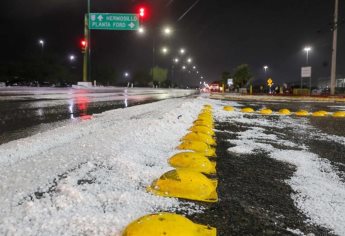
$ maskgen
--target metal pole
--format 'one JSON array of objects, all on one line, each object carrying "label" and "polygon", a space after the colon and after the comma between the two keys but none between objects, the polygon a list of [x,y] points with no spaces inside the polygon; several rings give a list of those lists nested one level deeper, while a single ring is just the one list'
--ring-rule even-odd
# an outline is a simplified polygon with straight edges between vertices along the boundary
[{"label": "metal pole", "polygon": [[152,53],[152,70],[151,68],[152,81],[152,83],[154,79],[154,75],[155,59],[155,37],[153,34],[153,38]]},{"label": "metal pole", "polygon": [[309,50],[307,50],[306,57],[306,64],[308,67],[309,61]]},{"label": "metal pole", "polygon": [[[83,82],[87,82],[88,78],[88,55],[87,51],[86,51],[83,51]],[[88,19],[87,14],[85,14],[84,19],[84,36],[87,43],[89,41],[87,40],[88,36],[87,21]],[[86,45],[86,50],[87,50],[88,46],[88,43]]]},{"label": "metal pole", "polygon": [[338,12],[339,0],[335,0],[334,22],[333,29],[333,40],[332,53],[331,72],[331,95],[335,95],[336,79],[336,74],[337,48],[337,35],[338,17]]},{"label": "metal pole", "polygon": [[87,18],[87,30],[88,34],[87,41],[87,47],[88,53],[87,51],[88,57],[88,80],[89,82],[93,81],[91,79],[91,32],[89,26],[89,20],[91,7],[91,3],[90,0],[88,0],[88,4],[87,8],[88,13]]}]

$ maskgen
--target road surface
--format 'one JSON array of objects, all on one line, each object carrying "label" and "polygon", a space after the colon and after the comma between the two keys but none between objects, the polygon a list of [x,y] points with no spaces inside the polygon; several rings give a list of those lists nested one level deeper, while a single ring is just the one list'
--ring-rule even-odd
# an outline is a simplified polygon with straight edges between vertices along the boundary
[{"label": "road surface", "polygon": [[0,112],[1,116],[0,121],[0,144],[20,138],[26,137],[53,127],[61,126],[61,122],[69,122],[76,121],[76,118],[85,119],[89,119],[90,115],[108,110],[127,107],[166,99],[187,96],[197,92],[193,90],[163,89],[141,88],[107,88],[85,89],[59,88],[42,88],[20,87],[9,87],[5,88],[0,88]]}]

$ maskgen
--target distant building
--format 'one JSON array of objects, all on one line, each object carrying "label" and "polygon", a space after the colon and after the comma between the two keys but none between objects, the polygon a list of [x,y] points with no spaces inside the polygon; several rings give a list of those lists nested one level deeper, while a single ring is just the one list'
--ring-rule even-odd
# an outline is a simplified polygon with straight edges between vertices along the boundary
[{"label": "distant building", "polygon": [[[329,88],[330,86],[330,77],[322,77],[317,80],[317,84],[316,84],[318,88],[324,89],[325,88]],[[337,76],[336,83],[336,87],[341,88],[345,88],[345,76]]]}]

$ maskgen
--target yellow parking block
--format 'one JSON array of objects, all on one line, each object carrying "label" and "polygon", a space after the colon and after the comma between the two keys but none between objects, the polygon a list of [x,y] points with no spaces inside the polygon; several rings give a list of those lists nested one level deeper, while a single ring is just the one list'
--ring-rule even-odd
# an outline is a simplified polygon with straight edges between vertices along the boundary
[{"label": "yellow parking block", "polygon": [[215,135],[214,131],[210,128],[206,126],[202,126],[196,125],[194,126],[192,126],[189,130],[189,131],[198,132],[213,136]]},{"label": "yellow parking block", "polygon": [[336,118],[345,118],[345,111],[336,111],[338,112],[334,112],[332,116]]},{"label": "yellow parking block", "polygon": [[312,116],[315,117],[321,117],[328,116],[328,112],[321,110],[322,111],[317,111],[312,113]]},{"label": "yellow parking block", "polygon": [[214,123],[212,121],[204,119],[198,119],[194,121],[193,124],[197,126],[206,126],[212,129],[214,127]]},{"label": "yellow parking block", "polygon": [[223,110],[228,111],[234,111],[235,110],[234,107],[230,106],[225,106],[224,105]]},{"label": "yellow parking block", "polygon": [[292,112],[288,109],[280,109],[278,113],[281,115],[290,115],[291,113]]},{"label": "yellow parking block", "polygon": [[192,141],[200,141],[212,146],[215,146],[216,144],[216,143],[215,139],[211,136],[203,133],[197,132],[191,132],[187,134],[181,139],[181,141],[185,140]]},{"label": "yellow parking block", "polygon": [[193,200],[207,202],[218,202],[218,196],[216,191],[217,185],[217,181],[209,179],[204,175],[198,172],[189,170],[181,169],[175,169],[177,170],[172,170],[164,174],[158,179],[153,182],[151,186],[146,189],[151,192],[159,196],[174,197]]},{"label": "yellow parking block", "polygon": [[177,148],[180,150],[189,150],[199,152],[204,154],[209,157],[214,157],[216,156],[215,149],[203,142],[199,141],[194,141],[184,140]]},{"label": "yellow parking block", "polygon": [[242,108],[241,111],[243,113],[253,113],[254,111],[254,109],[248,107],[246,108]]},{"label": "yellow parking block", "polygon": [[186,169],[190,170],[207,174],[213,174],[217,173],[215,168],[216,164],[215,162],[211,162],[206,156],[201,153],[189,152],[183,152],[175,155],[170,158],[168,162],[171,166],[180,169]]},{"label": "yellow parking block", "polygon": [[183,216],[172,213],[161,212],[163,213],[152,214],[144,216],[136,220],[128,225],[122,234],[122,236],[216,236],[217,232],[216,228],[195,223]]},{"label": "yellow parking block", "polygon": [[258,112],[262,115],[271,115],[273,111],[270,109],[263,109]]},{"label": "yellow parking block", "polygon": [[294,115],[302,117],[305,116],[309,116],[309,112],[305,110],[300,110],[294,113],[296,114]]}]

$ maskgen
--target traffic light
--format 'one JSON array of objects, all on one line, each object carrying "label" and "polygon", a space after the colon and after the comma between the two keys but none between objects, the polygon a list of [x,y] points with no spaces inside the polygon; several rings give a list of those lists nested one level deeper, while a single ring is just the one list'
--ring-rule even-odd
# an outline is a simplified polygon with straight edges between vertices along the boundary
[{"label": "traffic light", "polygon": [[82,39],[80,43],[81,49],[83,54],[84,52],[85,54],[87,47],[87,41],[84,39]]},{"label": "traffic light", "polygon": [[144,18],[145,16],[145,8],[144,7],[140,7],[139,10],[139,14],[140,18]]}]

